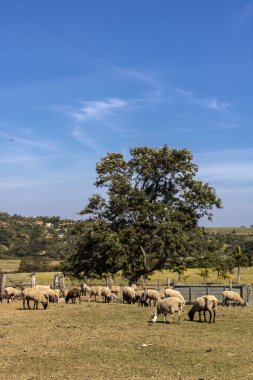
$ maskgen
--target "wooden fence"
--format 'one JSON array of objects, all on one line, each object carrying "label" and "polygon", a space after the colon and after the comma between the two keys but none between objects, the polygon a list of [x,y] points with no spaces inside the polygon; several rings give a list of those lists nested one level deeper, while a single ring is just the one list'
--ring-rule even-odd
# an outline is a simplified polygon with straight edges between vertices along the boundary
[{"label": "wooden fence", "polygon": [[36,283],[36,277],[35,273],[31,273],[27,274],[26,275],[17,273],[13,274],[9,274],[0,273],[0,299],[2,300],[5,287],[9,287],[10,286],[16,288],[20,288],[20,289],[28,287],[34,287]]}]

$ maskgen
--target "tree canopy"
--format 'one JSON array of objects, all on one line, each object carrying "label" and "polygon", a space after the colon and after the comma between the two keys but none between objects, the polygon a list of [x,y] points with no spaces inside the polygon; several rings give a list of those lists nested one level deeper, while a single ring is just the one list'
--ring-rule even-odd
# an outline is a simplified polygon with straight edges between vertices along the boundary
[{"label": "tree canopy", "polygon": [[134,279],[144,276],[151,272],[182,263],[183,259],[192,254],[197,248],[199,237],[203,237],[204,231],[198,227],[199,220],[205,216],[211,219],[213,207],[221,208],[221,200],[217,197],[214,189],[196,178],[198,167],[193,161],[192,153],[188,149],[176,150],[165,145],[160,148],[138,147],[130,149],[130,157],[127,161],[121,153],[109,153],[96,164],[97,178],[95,184],[98,188],[106,188],[106,195],[94,194],[80,213],[87,218],[79,228],[76,251],[65,261],[64,268],[65,273],[77,276],[100,276],[117,273],[121,269],[125,276]]}]

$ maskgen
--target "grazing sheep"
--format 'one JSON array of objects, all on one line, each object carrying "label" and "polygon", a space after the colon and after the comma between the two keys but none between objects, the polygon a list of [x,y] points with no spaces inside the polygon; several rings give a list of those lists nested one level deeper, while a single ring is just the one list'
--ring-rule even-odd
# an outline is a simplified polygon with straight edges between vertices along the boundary
[{"label": "grazing sheep", "polygon": [[108,287],[103,287],[101,290],[101,297],[104,297],[104,302],[106,303],[108,303],[115,297],[117,296],[113,293],[112,293],[110,288]]},{"label": "grazing sheep", "polygon": [[194,317],[194,315],[197,311],[199,314],[199,322],[201,322],[201,313],[203,310],[204,314],[204,320],[206,323],[206,311],[209,312],[210,317],[209,319],[209,323],[211,323],[212,321],[212,316],[213,314],[213,323],[215,322],[216,314],[218,303],[218,301],[216,297],[211,295],[206,295],[208,296],[203,296],[196,299],[192,307],[188,313],[188,315],[191,321],[193,321]]},{"label": "grazing sheep", "polygon": [[165,298],[170,297],[177,297],[182,300],[183,306],[184,306],[186,302],[184,298],[180,292],[170,288],[166,288],[164,291],[164,296]]},{"label": "grazing sheep", "polygon": [[157,302],[156,312],[153,312],[151,319],[154,324],[157,320],[158,317],[161,313],[164,317],[164,323],[166,323],[167,315],[171,315],[171,319],[169,321],[170,325],[171,324],[175,313],[177,312],[178,314],[178,323],[180,323],[182,308],[182,301],[177,297],[170,297],[162,299],[161,300]]},{"label": "grazing sheep", "polygon": [[44,292],[38,289],[30,288],[26,288],[22,290],[23,300],[23,307],[25,310],[25,301],[27,301],[28,310],[29,308],[30,310],[30,305],[29,303],[32,299],[34,302],[34,309],[38,309],[38,304],[41,303],[44,309],[46,309],[48,305],[48,299]]},{"label": "grazing sheep", "polygon": [[149,306],[149,304],[145,297],[145,295],[144,291],[137,291],[136,294],[136,302],[138,302],[138,306],[147,306],[145,307]]},{"label": "grazing sheep", "polygon": [[149,289],[145,289],[144,292],[145,302],[146,300],[149,304],[150,307],[153,300],[154,307],[155,306],[157,302],[161,300],[161,295],[157,290]]},{"label": "grazing sheep", "polygon": [[85,284],[84,283],[80,283],[80,289],[81,287],[80,294],[82,296],[86,295],[85,294],[84,286]]},{"label": "grazing sheep", "polygon": [[239,293],[232,291],[223,291],[222,296],[223,294],[223,306],[229,306],[229,304],[233,302],[233,306],[237,305],[237,304],[241,306],[246,306],[245,302],[243,300],[239,294]]},{"label": "grazing sheep", "polygon": [[34,289],[41,290],[46,290],[51,289],[51,286],[49,285],[35,285]]},{"label": "grazing sheep", "polygon": [[132,304],[131,303],[135,304],[136,300],[136,293],[134,289],[131,287],[127,286],[123,288],[123,296],[122,301],[124,304],[125,300],[128,304]]},{"label": "grazing sheep", "polygon": [[87,285],[86,290],[86,292],[90,293],[89,294],[89,299],[88,301],[90,302],[92,297],[94,296],[96,302],[98,296],[101,300],[101,292],[103,287],[101,286],[92,286],[88,287]]},{"label": "grazing sheep", "polygon": [[49,302],[57,302],[57,303],[59,302],[60,294],[60,290],[58,289],[49,289],[43,292],[49,297]]},{"label": "grazing sheep", "polygon": [[72,303],[76,304],[76,298],[79,298],[79,303],[81,303],[80,292],[81,291],[77,288],[73,288],[69,290],[66,297],[65,298],[66,304],[71,298]]},{"label": "grazing sheep", "polygon": [[111,285],[110,288],[112,293],[113,293],[118,297],[120,293],[120,289],[121,290],[119,285]]},{"label": "grazing sheep", "polygon": [[3,298],[6,299],[7,299],[8,304],[10,300],[13,300],[22,294],[21,290],[20,290],[16,288],[10,287],[6,287],[3,294]]},{"label": "grazing sheep", "polygon": [[137,286],[134,282],[132,285],[131,283],[131,288],[133,288],[136,292],[137,290]]}]

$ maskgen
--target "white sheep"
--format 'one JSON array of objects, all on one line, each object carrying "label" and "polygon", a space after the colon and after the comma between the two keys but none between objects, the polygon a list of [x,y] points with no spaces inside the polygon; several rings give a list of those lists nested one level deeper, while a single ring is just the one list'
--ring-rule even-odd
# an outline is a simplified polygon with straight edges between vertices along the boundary
[{"label": "white sheep", "polygon": [[183,306],[184,306],[186,302],[184,298],[180,292],[176,290],[170,288],[166,288],[164,291],[164,296],[165,298],[170,297],[179,297],[177,298],[181,299]]},{"label": "white sheep", "polygon": [[155,306],[157,302],[161,300],[161,295],[157,290],[149,289],[145,289],[144,291],[144,295],[145,301],[149,303],[149,305],[150,307],[153,300],[154,307]]},{"label": "white sheep", "polygon": [[86,286],[85,289],[85,290],[89,295],[89,299],[88,301],[90,302],[92,297],[94,296],[96,302],[98,296],[101,300],[101,292],[103,287],[101,286],[89,286],[91,287]]},{"label": "white sheep", "polygon": [[238,304],[241,306],[245,306],[246,305],[245,303],[239,294],[239,293],[232,291],[223,291],[222,296],[223,294],[223,305],[229,306],[230,302],[232,302],[234,306]]},{"label": "white sheep", "polygon": [[204,320],[206,323],[206,312],[208,312],[210,316],[209,321],[210,324],[212,321],[212,315],[213,317],[213,324],[215,321],[218,303],[218,301],[216,297],[212,295],[205,295],[207,296],[198,297],[195,301],[192,307],[188,313],[188,315],[191,321],[193,321],[194,317],[194,315],[197,311],[199,314],[199,322],[201,322],[201,313],[203,310],[204,314]]},{"label": "white sheep", "polygon": [[136,301],[136,294],[135,290],[132,287],[126,286],[123,288],[122,297],[122,302],[124,303],[125,301],[129,304],[133,303],[134,305]]},{"label": "white sheep", "polygon": [[118,298],[117,297],[114,293],[112,293],[111,289],[108,287],[103,287],[101,291],[101,296],[104,297],[104,302],[107,303],[108,303],[114,299]]},{"label": "white sheep", "polygon": [[35,284],[34,289],[41,290],[46,290],[51,289],[51,286],[49,285],[36,285]]},{"label": "white sheep", "polygon": [[46,309],[48,305],[48,298],[44,293],[42,290],[31,288],[26,288],[22,290],[23,300],[23,307],[25,310],[25,301],[27,301],[27,305],[30,310],[30,306],[29,301],[32,300],[34,301],[34,309],[38,309],[38,304],[40,303],[42,304],[44,309]]},{"label": "white sheep", "polygon": [[60,290],[58,289],[49,289],[47,290],[43,290],[44,294],[45,294],[49,297],[49,301],[52,302],[57,302],[57,303],[59,302],[60,294]]},{"label": "white sheep", "polygon": [[8,304],[10,300],[13,300],[22,294],[21,290],[20,290],[16,288],[10,287],[6,287],[3,294],[4,300],[6,297]]},{"label": "white sheep", "polygon": [[182,308],[182,301],[177,297],[170,297],[162,299],[161,300],[157,302],[156,312],[153,312],[151,319],[154,324],[157,320],[158,317],[161,313],[164,317],[164,323],[166,323],[167,315],[171,315],[171,320],[170,318],[169,322],[171,325],[173,319],[176,312],[178,313],[178,323],[180,323]]},{"label": "white sheep", "polygon": [[121,289],[119,285],[111,285],[110,288],[112,293],[113,293],[118,297],[120,293],[120,291]]}]

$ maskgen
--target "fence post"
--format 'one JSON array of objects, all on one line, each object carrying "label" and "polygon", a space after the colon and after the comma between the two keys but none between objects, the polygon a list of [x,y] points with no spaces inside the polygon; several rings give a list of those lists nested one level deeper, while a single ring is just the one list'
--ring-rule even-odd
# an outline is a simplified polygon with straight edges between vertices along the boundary
[{"label": "fence post", "polygon": [[170,286],[170,278],[167,278],[167,288],[171,287]]},{"label": "fence post", "polygon": [[59,287],[59,275],[57,274],[54,275],[53,284],[53,289],[58,289]]},{"label": "fence post", "polygon": [[158,279],[157,282],[157,290],[161,289],[160,288],[160,279]]},{"label": "fence post", "polygon": [[0,299],[2,302],[5,285],[5,275],[4,273],[0,273]]},{"label": "fence post", "polygon": [[229,289],[232,290],[232,279],[230,279],[229,284]]}]

